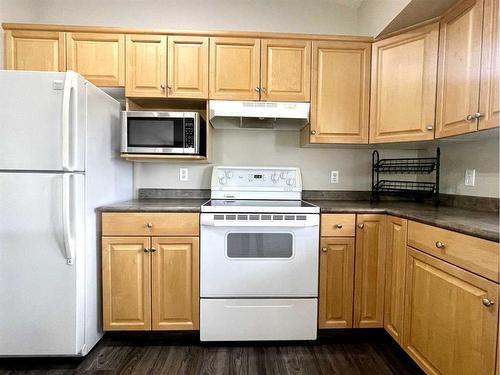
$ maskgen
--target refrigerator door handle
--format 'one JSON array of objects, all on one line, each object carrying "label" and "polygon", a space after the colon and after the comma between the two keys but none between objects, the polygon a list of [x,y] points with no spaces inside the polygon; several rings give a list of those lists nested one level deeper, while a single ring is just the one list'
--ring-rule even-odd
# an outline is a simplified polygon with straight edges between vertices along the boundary
[{"label": "refrigerator door handle", "polygon": [[62,178],[63,180],[63,195],[62,193],[63,200],[62,204],[63,218],[63,227],[64,247],[66,260],[68,265],[72,265],[74,256],[74,242],[71,218],[74,204],[72,186],[74,187],[73,178],[74,180],[74,174],[68,174],[63,174]]},{"label": "refrigerator door handle", "polygon": [[[76,100],[72,100],[73,96],[77,89],[75,73],[71,71],[67,71],[65,79],[63,92],[62,115],[62,169],[65,171],[69,171],[73,168],[71,164],[75,159],[76,146],[75,142],[70,140],[77,138],[76,129]],[[73,111],[71,111],[71,105],[73,102]],[[70,126],[72,127],[70,133]]]}]

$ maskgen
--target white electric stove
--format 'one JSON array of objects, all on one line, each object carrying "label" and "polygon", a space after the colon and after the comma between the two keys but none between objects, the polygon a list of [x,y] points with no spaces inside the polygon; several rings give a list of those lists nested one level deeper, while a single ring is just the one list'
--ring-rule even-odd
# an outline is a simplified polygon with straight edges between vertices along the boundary
[{"label": "white electric stove", "polygon": [[293,340],[312,340],[316,338],[317,330],[318,267],[319,249],[319,208],[301,200],[302,188],[300,169],[291,167],[214,167],[212,175],[212,199],[201,207],[201,268],[200,337],[202,341]]}]

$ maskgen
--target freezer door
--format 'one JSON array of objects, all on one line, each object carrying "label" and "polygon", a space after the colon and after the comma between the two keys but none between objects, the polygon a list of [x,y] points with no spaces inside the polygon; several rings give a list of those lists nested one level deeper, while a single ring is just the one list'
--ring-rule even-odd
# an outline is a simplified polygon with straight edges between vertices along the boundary
[{"label": "freezer door", "polygon": [[74,72],[61,73],[55,72],[0,71],[0,170],[77,171],[84,170],[86,105],[85,84],[84,79]]},{"label": "freezer door", "polygon": [[[84,174],[16,173],[0,173],[0,356],[79,355],[84,348],[84,251],[83,218]],[[72,254],[72,265],[67,262],[68,254]]]}]

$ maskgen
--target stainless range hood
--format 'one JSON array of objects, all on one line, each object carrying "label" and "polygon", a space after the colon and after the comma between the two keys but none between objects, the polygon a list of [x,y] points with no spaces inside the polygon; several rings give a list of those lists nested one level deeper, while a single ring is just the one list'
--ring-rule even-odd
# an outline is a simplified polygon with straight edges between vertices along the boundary
[{"label": "stainless range hood", "polygon": [[209,103],[209,118],[211,123],[214,128],[225,129],[258,129],[281,130],[300,130],[309,123],[310,104],[301,102],[268,102],[246,101],[212,100]]}]

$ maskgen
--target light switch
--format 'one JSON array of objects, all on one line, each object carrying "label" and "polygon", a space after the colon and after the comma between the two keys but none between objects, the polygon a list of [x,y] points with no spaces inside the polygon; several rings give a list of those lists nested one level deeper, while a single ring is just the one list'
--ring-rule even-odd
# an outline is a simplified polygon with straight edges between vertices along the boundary
[{"label": "light switch", "polygon": [[466,169],[465,174],[465,186],[475,186],[475,169]]}]

